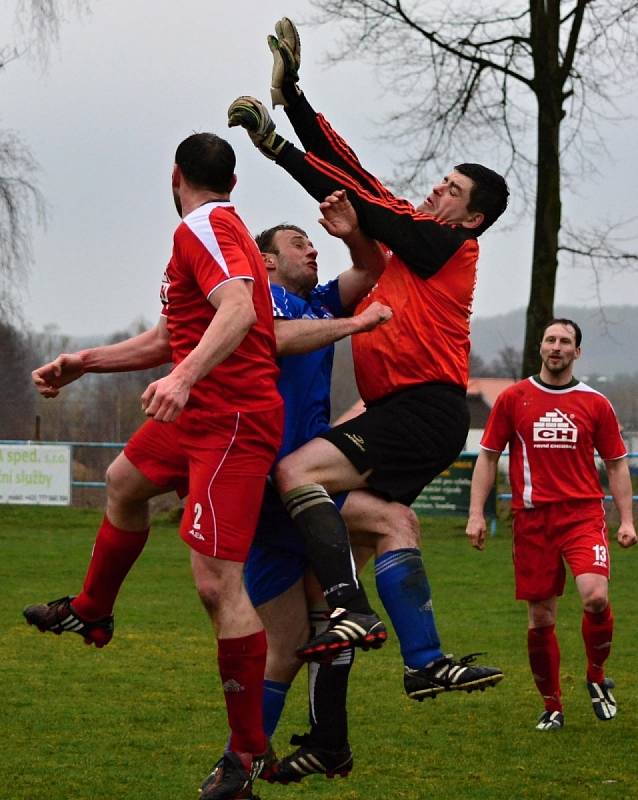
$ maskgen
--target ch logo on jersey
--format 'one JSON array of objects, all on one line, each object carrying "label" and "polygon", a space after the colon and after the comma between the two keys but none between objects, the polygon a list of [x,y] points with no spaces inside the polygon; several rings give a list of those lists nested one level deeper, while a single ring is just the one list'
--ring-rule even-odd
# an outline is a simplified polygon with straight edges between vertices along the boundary
[{"label": "ch logo on jersey", "polygon": [[578,429],[570,417],[562,412],[558,409],[554,409],[553,411],[549,411],[533,424],[533,439],[534,443],[547,443],[551,445],[553,443],[561,443],[567,445],[573,445],[577,442],[578,436]]}]

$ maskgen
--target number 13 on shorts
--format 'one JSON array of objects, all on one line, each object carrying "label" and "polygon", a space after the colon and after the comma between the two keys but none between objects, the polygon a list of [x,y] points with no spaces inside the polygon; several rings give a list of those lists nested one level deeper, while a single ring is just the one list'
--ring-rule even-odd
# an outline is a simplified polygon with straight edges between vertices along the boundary
[{"label": "number 13 on shorts", "polygon": [[607,551],[607,546],[597,544],[592,546],[592,549],[594,553],[594,566],[603,567],[607,567],[608,558]]}]

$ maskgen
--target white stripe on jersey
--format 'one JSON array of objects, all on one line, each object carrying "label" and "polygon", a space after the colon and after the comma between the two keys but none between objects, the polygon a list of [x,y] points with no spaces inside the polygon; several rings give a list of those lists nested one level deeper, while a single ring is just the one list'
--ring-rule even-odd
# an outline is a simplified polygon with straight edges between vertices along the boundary
[{"label": "white stripe on jersey", "polygon": [[[289,308],[288,298],[288,294],[286,289],[282,287],[282,302],[281,306],[276,300],[271,290],[271,295],[273,310],[273,317],[277,318],[290,319],[295,318]],[[270,286],[270,279],[269,284]]]},{"label": "white stripe on jersey", "polygon": [[530,466],[525,443],[522,437],[518,431],[515,432],[521,443],[522,451],[523,473],[524,490],[523,491],[523,500],[525,508],[533,508],[532,497],[532,483]]},{"label": "white stripe on jersey", "polygon": [[183,219],[183,223],[187,226],[204,246],[219,265],[226,275],[230,277],[230,273],[217,240],[209,218],[211,211],[211,203],[208,203],[194,210]]},{"label": "white stripe on jersey", "polygon": [[557,395],[568,394],[575,391],[593,393],[601,396],[608,400],[604,394],[588,385],[577,379],[574,379],[578,381],[574,386],[560,387],[554,387],[543,385],[536,380],[535,381],[535,376],[530,376],[527,380],[535,386],[539,390],[547,393]]},{"label": "white stripe on jersey", "polygon": [[240,418],[239,411],[236,415],[236,421],[234,430],[227,448],[215,470],[207,488],[208,500],[212,518],[213,526],[212,535],[213,533],[213,557],[217,556],[217,524],[215,510],[212,495],[212,491],[213,483],[227,456],[236,438],[239,426]]},{"label": "white stripe on jersey", "polygon": [[239,276],[234,276],[220,282],[211,290],[207,296],[207,301],[208,299],[210,303],[210,299],[215,292],[221,287],[227,285],[229,282],[237,280],[249,281],[254,282],[254,277],[245,275],[237,275]]}]

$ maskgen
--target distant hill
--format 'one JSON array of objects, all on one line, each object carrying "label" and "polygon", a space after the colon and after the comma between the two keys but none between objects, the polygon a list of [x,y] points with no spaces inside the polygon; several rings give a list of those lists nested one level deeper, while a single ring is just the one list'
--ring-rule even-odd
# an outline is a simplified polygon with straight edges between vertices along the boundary
[{"label": "distant hill", "polygon": [[[592,375],[610,377],[617,375],[638,373],[638,306],[624,305],[603,307],[602,309],[565,306],[556,306],[556,316],[574,319],[580,326],[583,332],[583,354],[577,366],[576,375],[581,378]],[[525,309],[520,309],[492,317],[476,317],[472,319],[472,351],[489,363],[504,347],[510,346],[522,351],[525,328]]]}]

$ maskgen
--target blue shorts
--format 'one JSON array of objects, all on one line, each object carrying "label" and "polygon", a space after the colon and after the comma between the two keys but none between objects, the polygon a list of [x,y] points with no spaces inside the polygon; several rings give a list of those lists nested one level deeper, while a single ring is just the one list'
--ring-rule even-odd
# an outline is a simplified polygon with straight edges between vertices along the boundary
[{"label": "blue shorts", "polygon": [[[254,539],[244,566],[244,582],[252,603],[256,606],[262,605],[285,592],[302,577],[308,565],[303,538],[295,528],[272,483],[268,481]],[[348,493],[343,492],[331,497],[338,509],[342,508]]]}]

